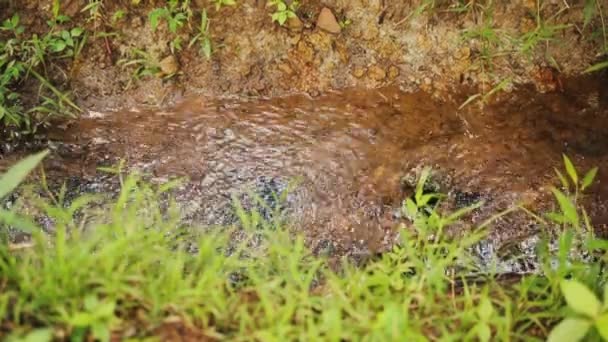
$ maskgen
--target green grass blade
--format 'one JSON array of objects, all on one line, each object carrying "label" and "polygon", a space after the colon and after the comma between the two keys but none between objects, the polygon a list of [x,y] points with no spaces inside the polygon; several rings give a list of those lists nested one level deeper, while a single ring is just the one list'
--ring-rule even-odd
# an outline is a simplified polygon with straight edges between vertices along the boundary
[{"label": "green grass blade", "polygon": [[49,153],[48,149],[33,155],[25,158],[12,167],[4,174],[0,178],[0,199],[4,198],[8,194],[12,192],[26,177]]}]

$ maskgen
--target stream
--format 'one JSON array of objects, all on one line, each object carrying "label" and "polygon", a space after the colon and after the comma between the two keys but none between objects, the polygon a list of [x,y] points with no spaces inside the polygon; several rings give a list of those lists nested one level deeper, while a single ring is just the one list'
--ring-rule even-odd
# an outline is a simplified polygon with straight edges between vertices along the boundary
[{"label": "stream", "polygon": [[[601,168],[596,181],[583,199],[598,232],[605,231],[608,223],[608,130],[608,85],[605,79],[578,78],[564,81],[564,91],[543,94],[524,86],[483,107],[473,104],[459,110],[459,104],[467,98],[459,95],[442,102],[423,92],[407,93],[394,86],[370,90],[351,89],[326,93],[316,97],[297,95],[268,99],[188,97],[169,109],[161,110],[150,108],[88,113],[79,119],[49,130],[44,142],[53,152],[44,166],[51,179],[65,180],[73,192],[115,191],[118,186],[116,179],[100,171],[96,167],[114,165],[122,158],[130,170],[139,170],[155,183],[185,175],[189,180],[175,192],[186,221],[202,226],[228,225],[236,222],[233,207],[233,196],[243,199],[244,206],[254,206],[251,193],[265,201],[261,210],[271,212],[279,206],[295,227],[303,231],[314,251],[330,251],[332,255],[369,256],[389,249],[397,237],[399,223],[408,223],[399,210],[403,199],[412,194],[416,180],[423,167],[432,167],[434,188],[448,195],[441,207],[452,211],[483,200],[484,205],[465,218],[464,222],[453,229],[452,234],[466,234],[467,226],[478,224],[497,213],[520,203],[540,213],[555,207],[548,186],[559,184],[553,168],[562,169],[562,153],[567,154],[582,173],[594,166]],[[488,260],[507,247],[528,248],[539,228],[535,221],[520,211],[503,217],[494,222],[487,240],[479,248],[479,256]],[[6,166],[18,158],[20,153],[4,154],[2,162]],[[290,189],[283,204],[274,195]],[[506,270],[525,271],[523,267],[510,264]]]}]

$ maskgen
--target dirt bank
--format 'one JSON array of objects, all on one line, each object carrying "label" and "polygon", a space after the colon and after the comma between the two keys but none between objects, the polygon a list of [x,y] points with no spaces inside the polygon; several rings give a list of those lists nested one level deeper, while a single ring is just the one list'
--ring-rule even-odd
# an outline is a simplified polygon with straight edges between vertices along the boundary
[{"label": "dirt bank", "polygon": [[[65,89],[71,89],[78,102],[86,110],[116,109],[139,104],[165,104],[186,94],[274,96],[303,91],[315,95],[328,90],[355,87],[369,88],[396,84],[411,90],[420,89],[440,95],[459,85],[479,87],[479,92],[487,92],[495,85],[506,79],[510,90],[512,84],[533,83],[540,91],[559,89],[559,78],[578,74],[600,59],[601,41],[599,17],[584,27],[582,3],[571,3],[567,9],[562,1],[542,1],[541,7],[536,1],[502,1],[486,6],[474,1],[466,7],[450,1],[402,1],[370,0],[302,1],[296,11],[297,19],[291,19],[282,27],[270,19],[274,9],[261,0],[241,0],[234,6],[215,7],[212,1],[197,0],[189,4],[191,19],[173,34],[162,21],[155,30],[149,19],[150,11],[167,5],[162,1],[152,1],[135,6],[129,1],[105,1],[95,18],[84,8],[89,3],[82,0],[61,0],[61,12],[73,18],[66,26],[83,26],[91,32],[82,52],[73,62],[63,61],[50,71],[51,78]],[[3,5],[0,19],[5,19],[13,13],[20,13],[28,34],[48,30],[46,23],[52,12],[52,0],[27,0]],[[188,41],[195,36],[203,7],[207,9],[210,22],[209,34],[213,50],[209,60],[199,53],[197,43],[188,49]],[[176,73],[171,77],[146,76],[136,81],[132,73],[143,65]],[[182,49],[170,48],[175,39],[181,40]],[[145,58],[135,53],[135,49],[146,53]],[[321,24],[319,17],[325,7],[325,15]]]}]

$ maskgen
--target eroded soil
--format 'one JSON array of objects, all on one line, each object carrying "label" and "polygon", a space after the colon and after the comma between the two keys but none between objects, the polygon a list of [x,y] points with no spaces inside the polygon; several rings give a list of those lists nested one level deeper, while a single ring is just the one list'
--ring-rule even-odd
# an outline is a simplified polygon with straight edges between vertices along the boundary
[{"label": "eroded soil", "polygon": [[[439,97],[460,86],[478,86],[482,92],[488,92],[495,84],[508,79],[514,84],[533,84],[541,91],[554,88],[548,78],[576,75],[601,59],[601,44],[593,32],[599,33],[600,23],[594,21],[583,27],[583,4],[571,3],[567,9],[561,1],[545,1],[539,13],[536,1],[500,1],[488,6],[473,1],[469,10],[460,11],[449,1],[438,1],[432,10],[422,11],[427,1],[352,0],[302,1],[297,13],[298,17],[282,27],[271,21],[272,8],[263,0],[238,0],[236,6],[225,6],[217,10],[211,0],[196,0],[190,4],[193,14],[191,21],[176,33],[169,32],[166,23],[152,29],[148,16],[152,9],[165,6],[165,1],[147,1],[135,6],[128,0],[105,1],[98,19],[92,20],[83,8],[89,3],[83,0],[61,0],[61,13],[73,18],[65,26],[83,26],[91,32],[81,53],[73,60],[55,61],[44,70],[52,82],[62,90],[69,90],[84,109],[115,110],[135,105],[166,105],[192,93],[210,95],[281,96],[292,93],[306,93],[315,95],[335,89],[352,88],[371,88],[396,85],[412,90],[421,89]],[[51,18],[51,0],[0,1],[0,21],[15,13],[20,14],[27,33],[42,35],[49,30],[46,21]],[[199,54],[197,45],[187,49],[188,42],[196,33],[200,12],[204,7],[208,10],[210,21],[210,36],[214,49],[210,60]],[[132,75],[141,63],[129,63],[142,57],[132,53],[136,50],[145,51],[148,66],[159,66],[169,58],[174,77],[145,77],[138,82]],[[550,39],[540,41],[529,51],[522,52],[522,37],[537,31],[539,19],[545,27],[561,26]],[[342,24],[338,32],[331,33],[319,27],[318,20],[323,7],[332,12],[334,25]],[[485,29],[491,30],[492,41],[488,42],[475,33]],[[184,48],[171,50],[171,41],[181,38]],[[119,20],[110,20],[118,10],[126,14]],[[32,88],[32,97],[36,96],[35,84]]]}]

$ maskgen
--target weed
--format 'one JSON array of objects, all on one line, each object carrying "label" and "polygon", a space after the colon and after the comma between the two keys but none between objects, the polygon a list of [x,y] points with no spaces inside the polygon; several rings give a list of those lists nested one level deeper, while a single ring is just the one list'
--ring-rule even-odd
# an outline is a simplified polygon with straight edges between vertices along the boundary
[{"label": "weed", "polygon": [[[38,69],[46,70],[48,59],[54,59],[77,58],[87,40],[87,36],[82,28],[60,29],[59,24],[69,22],[69,18],[57,14],[55,20],[48,20],[49,31],[42,37],[34,34],[28,39],[25,35],[25,29],[20,23],[19,14],[15,14],[1,24],[0,30],[11,34],[10,38],[5,41],[0,41],[0,120],[7,126],[19,127],[32,132],[39,123],[45,123],[47,117],[73,115],[73,111],[80,110],[69,98],[66,94],[58,90]],[[34,76],[39,82],[42,87],[51,93],[48,95],[42,94],[39,101],[28,109],[24,105],[20,94],[13,88],[18,84],[30,76]],[[33,124],[32,117],[36,119]]]},{"label": "weed", "polygon": [[541,14],[542,8],[542,0],[536,0],[536,5],[537,3],[535,17],[536,26],[532,31],[525,33],[519,38],[520,42],[520,52],[527,55],[531,55],[531,54],[539,44],[544,43],[548,46],[549,43],[554,40],[557,33],[572,26],[569,24],[550,24],[562,13],[567,10],[567,7],[562,8],[554,14],[548,19],[544,19]]},{"label": "weed", "polygon": [[272,22],[278,22],[282,27],[288,19],[296,17],[296,12],[299,5],[299,1],[292,1],[289,5],[283,0],[268,0],[267,6],[275,6],[275,12],[271,14]]},{"label": "weed", "polygon": [[[55,225],[53,235],[44,235],[36,225],[34,218],[19,211],[20,205],[0,211],[1,232],[8,225],[31,231],[34,243],[30,247],[17,250],[0,242],[0,318],[14,328],[9,339],[47,337],[54,331],[74,340],[108,340],[110,334],[137,339],[146,337],[170,317],[172,321],[196,326],[204,336],[214,339],[247,340],[434,340],[529,340],[549,336],[551,341],[573,340],[577,338],[605,336],[606,293],[602,302],[595,294],[605,287],[606,276],[600,259],[579,259],[574,252],[594,245],[594,252],[606,253],[608,243],[573,229],[574,221],[564,221],[558,251],[551,252],[545,239],[539,245],[539,258],[546,266],[542,274],[522,275],[514,285],[503,284],[490,274],[471,280],[468,276],[477,270],[469,251],[485,234],[483,227],[455,239],[445,232],[447,228],[482,204],[444,215],[437,210],[443,195],[424,193],[424,183],[432,174],[428,168],[422,174],[413,197],[404,201],[403,210],[413,220],[411,226],[402,228],[400,242],[377,259],[358,267],[344,260],[338,272],[326,268],[324,259],[313,256],[301,237],[290,232],[284,220],[259,225],[260,212],[241,210],[239,215],[244,228],[228,227],[184,240],[177,208],[171,200],[166,210],[159,207],[158,196],[170,190],[176,183],[153,187],[134,174],[124,176],[120,194],[111,199],[106,196],[84,196],[67,203],[61,193],[53,195],[43,183],[44,198],[22,189],[20,198],[51,218]],[[23,160],[0,177],[0,198],[9,194],[46,153]],[[563,195],[575,207],[576,183],[580,192],[593,180],[593,171],[581,179],[570,162],[564,161],[572,192]],[[571,242],[586,236],[589,242],[576,247]],[[560,206],[562,215],[569,216],[567,207]],[[194,253],[185,248],[193,243],[196,247]],[[240,231],[240,240],[229,239]],[[36,321],[37,329],[27,327]],[[564,311],[563,296],[569,309]]]},{"label": "weed", "polygon": [[466,101],[462,103],[459,107],[460,110],[476,100],[480,100],[482,106],[488,103],[492,96],[497,93],[506,89],[511,83],[511,79],[505,79],[500,82],[489,91],[486,93],[479,93],[469,96]]},{"label": "weed", "polygon": [[574,314],[560,322],[552,331],[548,338],[549,342],[566,341],[579,341],[589,334],[593,327],[603,340],[608,340],[608,283],[604,289],[604,303],[602,303],[594,293],[583,284],[575,280],[562,280],[560,284],[561,291],[565,298],[568,307]]},{"label": "weed", "polygon": [[201,22],[198,28],[198,32],[191,40],[188,46],[189,49],[198,42],[200,44],[199,53],[209,59],[211,58],[212,50],[212,45],[209,31],[210,23],[207,15],[207,11],[203,10],[201,13]]},{"label": "weed", "polygon": [[87,20],[87,21],[96,23],[100,21],[103,17],[103,12],[102,14],[103,6],[103,1],[101,0],[89,0],[88,4],[81,10],[81,13],[86,12],[88,12],[89,16]]},{"label": "weed", "polygon": [[123,68],[134,67],[132,78],[138,80],[143,77],[150,76],[154,76],[158,75],[161,69],[160,68],[159,61],[150,54],[143,50],[134,48],[129,51],[127,56],[116,63]]}]

